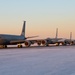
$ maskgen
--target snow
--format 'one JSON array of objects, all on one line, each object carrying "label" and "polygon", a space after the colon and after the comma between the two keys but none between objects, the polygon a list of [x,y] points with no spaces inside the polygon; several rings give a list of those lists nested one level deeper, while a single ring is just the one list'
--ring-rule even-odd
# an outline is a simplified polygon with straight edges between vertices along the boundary
[{"label": "snow", "polygon": [[4,49],[0,49],[0,75],[75,75],[75,46],[61,46],[59,47],[40,47],[24,48],[14,48]]}]

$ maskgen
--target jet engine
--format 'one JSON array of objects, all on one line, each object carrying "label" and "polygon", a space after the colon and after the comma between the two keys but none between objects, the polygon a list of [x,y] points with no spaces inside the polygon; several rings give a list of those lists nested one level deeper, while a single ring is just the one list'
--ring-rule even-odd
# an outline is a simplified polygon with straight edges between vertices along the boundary
[{"label": "jet engine", "polygon": [[37,45],[40,46],[41,45],[41,41],[39,41],[41,40],[37,41]]},{"label": "jet engine", "polygon": [[74,45],[74,41],[72,41],[71,40],[70,45]]},{"label": "jet engine", "polygon": [[28,47],[32,44],[31,43],[30,41],[25,41],[25,46]]},{"label": "jet engine", "polygon": [[47,46],[48,45],[47,40],[42,40],[41,42],[43,46]]}]

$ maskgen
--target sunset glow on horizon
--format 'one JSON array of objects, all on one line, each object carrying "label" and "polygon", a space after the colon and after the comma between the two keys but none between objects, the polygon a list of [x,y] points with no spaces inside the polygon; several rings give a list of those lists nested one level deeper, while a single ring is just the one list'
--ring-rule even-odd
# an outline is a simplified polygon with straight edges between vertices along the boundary
[{"label": "sunset glow on horizon", "polygon": [[38,39],[39,38],[54,37],[55,37],[56,33],[56,29],[57,27],[59,32],[58,37],[67,38],[69,38],[70,34],[71,31],[73,35],[73,39],[75,39],[75,0],[1,0],[0,3],[0,34],[15,34],[20,35],[21,33],[22,28],[23,24],[23,21],[26,21],[26,36],[32,36],[39,35]]}]

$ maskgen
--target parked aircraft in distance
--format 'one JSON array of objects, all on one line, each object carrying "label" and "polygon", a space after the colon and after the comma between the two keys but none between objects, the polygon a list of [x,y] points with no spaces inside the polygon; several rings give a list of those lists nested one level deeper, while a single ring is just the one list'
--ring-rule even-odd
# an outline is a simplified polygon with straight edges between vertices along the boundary
[{"label": "parked aircraft in distance", "polygon": [[58,38],[58,29],[56,29],[56,37],[54,38],[49,38],[41,40],[41,44],[44,46],[49,46],[49,44],[56,44],[56,46],[59,46],[60,44],[63,45],[74,45],[75,44],[75,40],[72,40],[72,33],[70,33],[70,39]]},{"label": "parked aircraft in distance", "polygon": [[56,37],[54,38],[48,38],[41,40],[41,44],[44,46],[48,46],[50,44],[56,44],[57,46],[62,42],[58,41],[62,39],[63,38],[58,38],[58,27],[56,30]]},{"label": "parked aircraft in distance", "polygon": [[16,35],[4,34],[0,34],[0,47],[5,48],[7,48],[7,45],[18,45],[19,49],[20,48],[22,47],[22,43],[24,43],[26,47],[28,47],[32,44],[37,43],[39,47],[41,45],[45,46],[49,46],[49,44],[56,44],[56,46],[59,46],[60,44],[65,45],[74,45],[75,44],[75,40],[72,40],[72,33],[70,33],[70,39],[58,38],[58,27],[56,30],[56,37],[54,38],[38,39],[34,40],[36,39],[30,40],[26,40],[29,38],[39,37],[37,36],[25,37],[25,30],[26,22],[25,20],[23,26],[22,30],[21,35]]},{"label": "parked aircraft in distance", "polygon": [[25,26],[26,22],[25,20],[23,26],[22,30],[21,35],[14,35],[4,34],[0,34],[0,47],[5,48],[7,48],[7,45],[18,45],[18,47],[22,47],[21,43],[25,43],[25,46],[28,46],[26,47],[30,46],[33,41],[35,40],[32,41],[31,39],[32,42],[31,42],[28,40],[25,39],[36,37],[38,36],[25,37]]},{"label": "parked aircraft in distance", "polygon": [[62,45],[74,45],[75,43],[74,39],[73,41],[72,38],[72,32],[70,32],[70,39],[64,39],[64,38],[58,41],[61,41],[62,43]]}]

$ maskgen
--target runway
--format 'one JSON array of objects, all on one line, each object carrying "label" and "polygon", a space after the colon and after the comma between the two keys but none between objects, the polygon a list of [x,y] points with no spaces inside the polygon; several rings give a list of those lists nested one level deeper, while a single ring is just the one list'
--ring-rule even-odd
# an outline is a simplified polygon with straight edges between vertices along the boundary
[{"label": "runway", "polygon": [[12,47],[12,48],[10,47],[6,49],[0,49],[0,75],[75,75],[75,46],[59,46],[43,47],[36,47],[33,46],[28,48],[24,47],[22,48]]},{"label": "runway", "polygon": [[0,48],[0,50],[5,50],[6,49],[6,50],[10,49],[8,50],[13,49],[33,49],[31,48],[35,49],[38,48],[39,49],[46,48],[50,48],[57,47],[55,48],[60,47],[58,48],[62,47],[60,48],[65,47],[67,47],[65,48],[70,47],[74,47],[75,45],[61,46],[63,45],[57,46],[53,45],[49,46],[33,46],[35,45],[28,47],[23,46],[22,48],[18,48],[17,46],[12,46],[14,45],[10,46],[12,45],[9,46],[6,48]]}]

